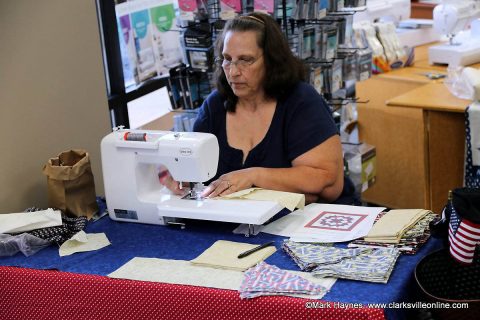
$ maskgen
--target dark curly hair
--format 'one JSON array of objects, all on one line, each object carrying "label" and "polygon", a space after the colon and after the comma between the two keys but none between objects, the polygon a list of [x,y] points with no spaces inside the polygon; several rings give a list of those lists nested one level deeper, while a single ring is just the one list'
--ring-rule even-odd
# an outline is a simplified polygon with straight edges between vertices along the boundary
[{"label": "dark curly hair", "polygon": [[[255,31],[257,34],[257,45],[263,49],[263,54],[267,77],[265,79],[263,86],[266,95],[271,98],[279,99],[283,96],[297,83],[305,80],[305,67],[302,61],[293,55],[285,37],[276,21],[271,16],[259,12],[255,12],[250,14],[237,17],[231,20],[227,21],[221,34],[216,43],[216,51],[220,56],[223,50],[225,34],[230,31],[238,32]],[[221,67],[217,67],[216,72],[216,83],[217,89],[221,95],[226,100],[225,105],[226,110],[234,113],[238,98],[233,92]]]}]

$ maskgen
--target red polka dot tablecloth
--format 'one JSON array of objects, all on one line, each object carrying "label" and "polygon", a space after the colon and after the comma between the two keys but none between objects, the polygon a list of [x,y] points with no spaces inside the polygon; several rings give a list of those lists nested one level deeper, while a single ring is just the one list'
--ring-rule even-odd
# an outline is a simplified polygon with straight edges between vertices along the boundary
[{"label": "red polka dot tablecloth", "polygon": [[209,288],[108,278],[104,276],[90,275],[47,270],[41,270],[0,266],[0,319],[131,319],[234,319],[238,320],[269,319],[296,319],[369,320],[384,319],[383,309],[365,308],[340,308],[317,301],[281,296],[272,296],[241,300],[237,291],[213,289]]}]

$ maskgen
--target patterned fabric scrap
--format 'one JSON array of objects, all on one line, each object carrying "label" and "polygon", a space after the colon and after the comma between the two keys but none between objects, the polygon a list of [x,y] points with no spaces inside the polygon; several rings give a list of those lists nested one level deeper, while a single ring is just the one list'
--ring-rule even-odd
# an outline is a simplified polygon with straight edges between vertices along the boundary
[{"label": "patterned fabric scrap", "polygon": [[268,295],[281,295],[298,294],[323,295],[328,291],[325,287],[313,283],[304,278],[263,262],[260,262],[255,266],[245,271],[243,280],[239,290],[241,299],[245,299]]},{"label": "patterned fabric scrap", "polygon": [[319,265],[337,263],[344,259],[349,259],[358,255],[364,252],[369,252],[372,250],[368,248],[342,249],[328,246],[305,243],[300,243],[288,240],[283,243],[282,247],[303,271],[311,271]]},{"label": "patterned fabric scrap", "polygon": [[364,252],[354,258],[342,260],[337,263],[319,266],[312,271],[315,276],[326,277],[334,277],[353,280],[357,280],[371,282],[387,283],[395,265],[397,259],[400,254],[399,250],[395,248],[372,248],[370,252]]}]

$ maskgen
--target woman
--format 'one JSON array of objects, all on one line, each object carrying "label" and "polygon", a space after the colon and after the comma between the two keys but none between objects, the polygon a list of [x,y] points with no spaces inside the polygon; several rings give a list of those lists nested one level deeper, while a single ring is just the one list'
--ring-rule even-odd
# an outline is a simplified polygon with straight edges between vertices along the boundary
[{"label": "woman", "polygon": [[[227,22],[217,45],[219,54],[217,76],[217,90],[210,94],[201,107],[193,131],[213,133],[217,136],[220,148],[220,157],[216,176],[202,194],[211,197],[224,195],[254,186],[267,189],[301,193],[305,194],[307,202],[335,202],[342,196],[349,196],[344,191],[343,160],[340,138],[329,109],[322,97],[309,85],[303,82],[305,75],[303,62],[294,57],[277,23],[270,16],[260,13],[253,13],[246,16],[241,16]],[[178,185],[168,183],[170,189],[179,193]]]}]

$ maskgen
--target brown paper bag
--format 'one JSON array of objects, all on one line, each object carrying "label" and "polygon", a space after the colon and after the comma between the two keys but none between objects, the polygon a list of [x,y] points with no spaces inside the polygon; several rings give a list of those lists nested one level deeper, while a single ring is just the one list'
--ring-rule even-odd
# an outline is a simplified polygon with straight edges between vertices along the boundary
[{"label": "brown paper bag", "polygon": [[96,202],[96,196],[93,173],[92,172],[88,153],[84,150],[71,150],[62,152],[57,157],[49,159],[42,172],[47,176],[48,196],[48,200],[49,206],[64,211],[66,214],[76,216],[86,216],[89,220],[98,210],[98,206]]}]

